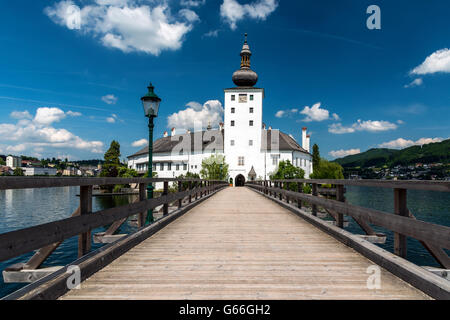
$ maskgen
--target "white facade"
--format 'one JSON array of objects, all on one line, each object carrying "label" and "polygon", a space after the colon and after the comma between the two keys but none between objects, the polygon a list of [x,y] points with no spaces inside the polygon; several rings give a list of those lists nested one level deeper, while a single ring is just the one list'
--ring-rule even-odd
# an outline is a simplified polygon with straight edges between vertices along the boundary
[{"label": "white facade", "polygon": [[6,166],[11,167],[9,168],[15,169],[17,167],[21,167],[22,158],[21,157],[11,156],[11,155],[6,157]]},{"label": "white facade", "polygon": [[[252,87],[257,81],[257,75],[250,68],[250,61],[251,51],[246,41],[240,55],[242,56],[241,67],[233,76],[236,87],[224,90],[224,125],[220,124],[218,129],[179,135],[174,135],[175,129],[172,129],[172,136],[165,133],[164,137],[154,142],[153,163],[153,172],[157,173],[159,178],[174,178],[189,172],[200,174],[202,160],[208,158],[214,153],[224,155],[225,161],[229,166],[229,176],[233,181],[233,183],[256,179],[269,179],[271,174],[276,172],[280,161],[288,160],[295,166],[301,168],[305,171],[305,178],[309,178],[312,171],[312,156],[309,149],[310,139],[304,127],[302,131],[302,142],[301,146],[290,136],[280,131],[267,128],[263,123],[263,100],[265,96],[265,89]],[[128,157],[128,167],[144,174],[148,169],[148,147],[133,155]],[[212,143],[211,135],[216,139]],[[156,185],[157,190],[162,186]],[[191,144],[191,139],[196,141]]]},{"label": "white facade", "polygon": [[41,176],[45,175],[52,176],[56,176],[57,172],[57,169],[53,168],[49,168],[33,167],[24,167],[20,169],[24,170],[23,171],[25,176]]}]

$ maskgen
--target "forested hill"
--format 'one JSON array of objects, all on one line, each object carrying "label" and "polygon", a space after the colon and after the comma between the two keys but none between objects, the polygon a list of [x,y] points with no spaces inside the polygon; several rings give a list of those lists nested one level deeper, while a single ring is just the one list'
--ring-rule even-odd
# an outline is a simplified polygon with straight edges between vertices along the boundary
[{"label": "forested hill", "polygon": [[450,163],[450,139],[437,143],[432,143],[421,146],[414,146],[399,150],[380,148],[375,148],[359,154],[348,156],[334,160],[336,162],[345,167],[357,167],[366,168],[374,166],[379,167],[386,165],[390,167],[398,165],[409,165],[419,163],[427,164],[432,163]]}]

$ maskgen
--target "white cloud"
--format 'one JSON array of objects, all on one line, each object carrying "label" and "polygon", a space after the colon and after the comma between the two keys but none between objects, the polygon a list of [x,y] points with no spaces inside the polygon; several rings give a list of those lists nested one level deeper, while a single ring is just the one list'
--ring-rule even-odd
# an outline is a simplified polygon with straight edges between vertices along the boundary
[{"label": "white cloud", "polygon": [[385,148],[401,149],[406,148],[411,146],[420,145],[424,145],[426,144],[440,142],[444,140],[443,138],[421,138],[416,141],[404,139],[405,138],[398,138],[398,139],[387,142],[381,143],[378,147]]},{"label": "white cloud", "polygon": [[193,129],[200,125],[203,129],[207,127],[210,122],[212,126],[222,122],[223,116],[223,107],[220,101],[216,100],[210,100],[202,105],[196,102],[191,102],[186,105],[188,108],[185,109],[173,114],[168,117],[168,127],[173,127],[177,129]]},{"label": "white cloud", "polygon": [[102,96],[101,99],[104,102],[111,105],[112,104],[116,104],[118,100],[118,99],[115,95],[111,94],[107,94],[109,95]]},{"label": "white cloud", "polygon": [[285,112],[286,111],[280,110],[275,114],[275,117],[280,118],[282,118],[284,116]]},{"label": "white cloud", "polygon": [[342,150],[330,151],[329,154],[334,158],[339,158],[344,157],[349,155],[353,155],[361,153],[360,149],[352,149],[346,150],[340,149]]},{"label": "white cloud", "polygon": [[339,123],[330,125],[328,129],[330,133],[338,134],[353,133],[357,131],[378,132],[393,130],[397,129],[398,125],[387,121],[368,120],[366,121],[359,120],[351,126],[346,127]]},{"label": "white cloud", "polygon": [[[321,103],[316,103],[311,107],[305,106],[305,108],[299,113],[306,115],[306,118],[302,120],[306,122],[318,121],[322,121],[331,119],[330,117],[330,113],[328,110],[321,108]],[[339,117],[335,112],[332,116],[333,119],[337,120],[340,118]]]},{"label": "white cloud", "polygon": [[[74,1],[60,1],[60,2],[45,8],[44,12],[54,23],[73,29],[78,29],[81,33],[90,35],[101,42],[104,46],[118,49],[124,52],[138,51],[158,56],[163,50],[178,50],[181,46],[185,36],[192,28],[192,21],[186,18],[186,13],[181,15],[182,21],[178,21],[172,16],[166,0],[157,5],[152,1],[152,7],[143,4],[138,0],[97,0],[95,4],[90,4],[80,8],[75,6]],[[76,28],[72,27],[75,14],[69,8],[75,7],[79,9],[79,21]],[[193,16],[191,12],[189,16],[192,20]]]},{"label": "white cloud", "polygon": [[10,116],[15,119],[32,119],[32,117],[30,113],[26,110],[24,111],[15,111],[11,112]]},{"label": "white cloud", "polygon": [[355,132],[355,129],[352,127],[345,127],[340,123],[336,123],[338,124],[333,124],[329,126],[328,131],[331,133],[336,134],[340,134],[351,133]]},{"label": "white cloud", "polygon": [[216,29],[218,30],[212,30],[208,32],[203,35],[205,37],[218,37],[219,31],[221,30]]},{"label": "white cloud", "polygon": [[437,72],[450,73],[450,50],[447,48],[436,51],[429,56],[428,56],[422,64],[413,69],[410,73],[412,74],[421,75],[437,73]]},{"label": "white cloud", "polygon": [[35,116],[33,121],[36,123],[44,125],[48,125],[54,122],[58,122],[66,117],[66,115],[64,111],[58,108],[52,107],[54,108],[45,107],[41,107],[43,108],[38,108]]},{"label": "white cloud", "polygon": [[418,78],[414,80],[410,83],[404,86],[404,88],[408,88],[420,86],[423,84],[423,80],[422,78]]},{"label": "white cloud", "polygon": [[230,26],[233,31],[237,27],[236,23],[247,17],[248,18],[263,20],[265,20],[271,13],[275,11],[278,6],[277,0],[258,0],[248,4],[242,5],[238,1],[234,0],[224,0],[220,8],[220,12],[221,16]]},{"label": "white cloud", "polygon": [[132,144],[133,147],[140,147],[147,146],[148,144],[148,140],[146,139],[139,139],[141,140],[134,141]]},{"label": "white cloud", "polygon": [[193,11],[189,9],[181,9],[179,12],[180,15],[185,18],[188,22],[192,23],[200,20],[200,19],[197,14]]},{"label": "white cloud", "polygon": [[197,7],[201,6],[205,4],[206,0],[181,0],[180,3],[180,5],[188,7]]},{"label": "white cloud", "polygon": [[65,113],[69,116],[76,117],[78,117],[82,115],[80,112],[67,111],[69,112]]},{"label": "white cloud", "polygon": [[[0,148],[4,150],[8,150],[12,152],[20,152],[28,150],[49,150],[49,148],[68,149],[76,149],[83,150],[95,153],[102,153],[103,143],[100,141],[91,141],[85,140],[78,136],[63,128],[54,128],[51,124],[55,123],[66,117],[69,112],[65,113],[60,108],[51,108],[43,107],[37,109],[33,120],[25,119],[20,119],[16,124],[0,123],[0,135],[2,138]],[[4,144],[11,142],[13,144]]]}]

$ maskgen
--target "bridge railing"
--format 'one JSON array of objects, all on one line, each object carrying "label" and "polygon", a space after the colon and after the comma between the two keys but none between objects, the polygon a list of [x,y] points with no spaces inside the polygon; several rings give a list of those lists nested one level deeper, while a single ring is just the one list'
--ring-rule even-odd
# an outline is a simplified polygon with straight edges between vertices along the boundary
[{"label": "bridge railing", "polygon": [[[394,253],[406,259],[407,251],[406,237],[416,238],[443,268],[450,269],[450,259],[444,249],[450,249],[450,227],[434,224],[416,219],[407,206],[407,190],[426,190],[446,192],[450,192],[450,183],[438,181],[397,181],[375,180],[336,180],[293,179],[289,180],[257,181],[247,183],[248,186],[266,195],[288,203],[295,201],[298,208],[302,209],[302,202],[307,202],[311,207],[311,214],[317,217],[319,205],[335,220],[336,227],[344,228],[344,215],[351,216],[367,235],[366,239],[377,242],[377,238],[384,236],[375,232],[370,225],[375,225],[394,232]],[[345,202],[345,186],[379,187],[393,189],[394,197],[394,214],[350,204]],[[331,185],[331,190],[335,190],[335,199],[326,199],[319,191],[323,185]],[[311,186],[311,194],[303,193],[305,184]]]},{"label": "bridge railing", "polygon": [[[138,215],[138,227],[144,227],[148,211],[163,205],[163,218],[169,214],[169,205],[175,203],[179,210],[184,204],[190,204],[228,185],[225,181],[211,181],[196,179],[162,179],[140,178],[68,178],[28,177],[0,177],[0,190],[14,189],[45,188],[75,186],[80,186],[80,204],[78,208],[69,218],[0,234],[0,261],[5,261],[37,249],[37,252],[25,263],[21,263],[8,267],[7,271],[33,270],[38,268],[63,241],[74,236],[78,236],[78,256],[81,257],[87,254],[91,249],[92,238],[91,231],[99,227],[110,226],[105,233],[93,235],[99,242],[108,243],[118,239],[113,235],[130,216]],[[93,212],[92,207],[93,186],[114,185],[117,184],[137,184],[139,189],[138,199],[134,202],[126,205]],[[148,184],[162,182],[164,186],[162,194],[158,198],[147,199],[146,189]],[[177,192],[169,192],[169,182],[177,185]]]}]

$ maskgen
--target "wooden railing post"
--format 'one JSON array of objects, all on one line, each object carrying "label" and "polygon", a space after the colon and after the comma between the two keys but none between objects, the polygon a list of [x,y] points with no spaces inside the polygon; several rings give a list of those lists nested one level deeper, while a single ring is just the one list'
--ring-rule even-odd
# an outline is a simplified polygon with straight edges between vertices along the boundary
[{"label": "wooden railing post", "polygon": [[[298,182],[297,185],[297,189],[298,193],[303,193],[303,190],[302,183]],[[299,199],[297,200],[298,208],[301,209],[302,207],[302,203],[301,199]]]},{"label": "wooden railing post", "polygon": [[[80,215],[92,214],[92,186],[80,186]],[[79,235],[78,242],[78,257],[82,257],[90,251],[91,247],[91,230],[86,232]]]},{"label": "wooden railing post", "polygon": [[[182,181],[178,181],[178,191],[179,193],[183,192],[183,186]],[[178,208],[181,208],[182,207],[182,203],[183,199],[181,199],[183,198],[179,199],[178,206]]]},{"label": "wooden railing post", "polygon": [[280,201],[282,201],[282,198],[283,196],[281,192],[282,187],[282,183],[280,181],[278,184],[278,188],[280,189],[279,198]]},{"label": "wooden railing post", "polygon": [[[407,204],[407,189],[399,189],[395,188],[394,191],[394,210],[395,214],[406,217],[410,216],[409,215]],[[402,258],[406,258],[407,254],[407,240],[406,236],[398,233],[394,233],[394,253]]]},{"label": "wooden railing post", "polygon": [[[192,189],[192,181],[189,181],[188,184],[188,189],[191,193]],[[192,195],[190,192],[189,197],[189,203],[193,202],[192,201]]]},{"label": "wooden railing post", "polygon": [[[314,196],[318,196],[318,187],[316,183],[313,183],[312,186],[312,195]],[[317,205],[313,204],[312,207],[312,214],[313,216],[317,216]]]},{"label": "wooden railing post", "polygon": [[[289,190],[289,182],[285,182],[284,185],[284,186],[288,192]],[[289,203],[289,198],[286,194],[286,201],[288,205]]]},{"label": "wooden railing post", "polygon": [[[344,189],[344,185],[337,185],[336,188],[336,200],[341,202],[345,202]],[[337,213],[336,216],[336,223],[339,228],[344,228],[344,215],[341,213]]]},{"label": "wooden railing post", "polygon": [[[168,194],[168,181],[164,181],[164,188],[162,196],[167,196]],[[169,204],[166,202],[165,204],[164,202],[163,209],[163,214],[165,217],[168,213],[168,208]]]},{"label": "wooden railing post", "polygon": [[[141,201],[145,201],[147,198],[147,184],[143,183],[140,183],[139,186],[139,200]],[[138,226],[139,228],[144,226],[145,225],[146,217],[147,212],[143,212],[139,214],[138,222]]]}]

